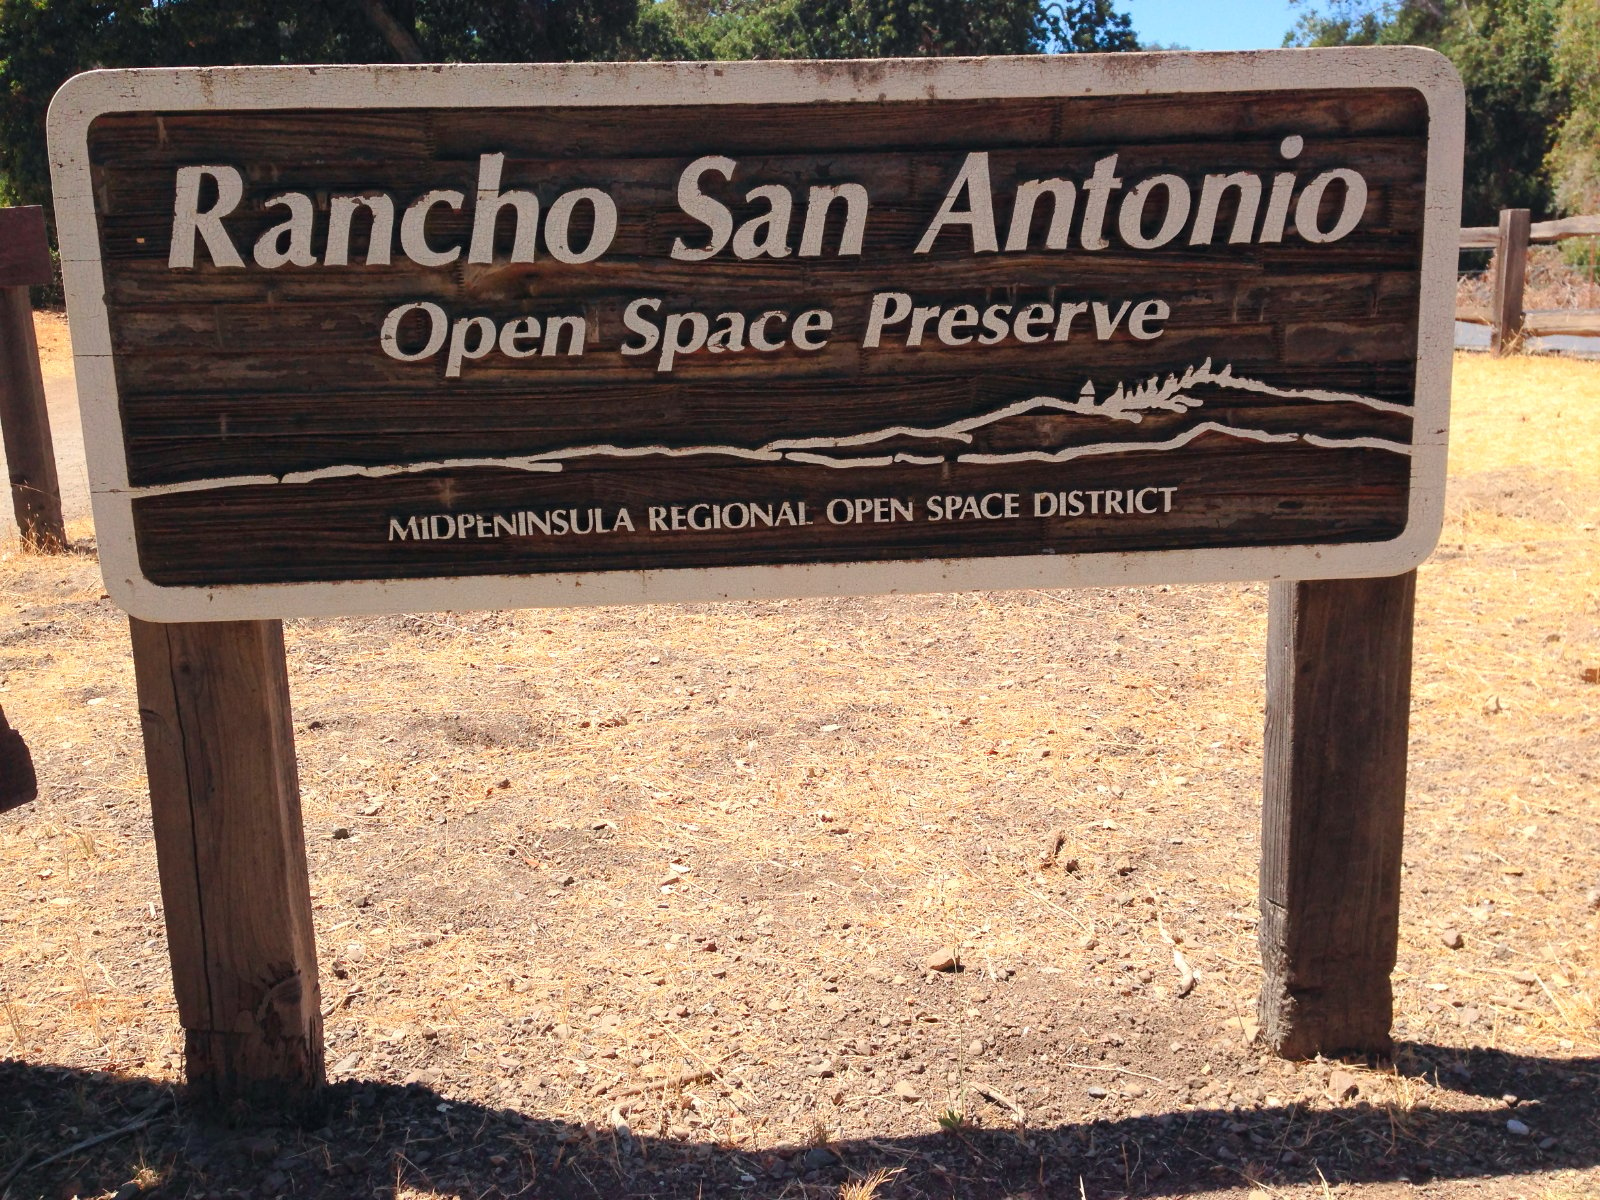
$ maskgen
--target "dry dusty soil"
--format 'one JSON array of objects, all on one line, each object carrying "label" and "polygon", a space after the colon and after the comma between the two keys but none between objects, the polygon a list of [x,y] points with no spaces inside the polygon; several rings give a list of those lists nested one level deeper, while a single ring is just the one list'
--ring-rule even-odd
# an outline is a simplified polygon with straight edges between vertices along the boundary
[{"label": "dry dusty soil", "polygon": [[[261,1111],[195,1112],[179,1095],[182,1038],[171,993],[125,622],[101,592],[87,520],[69,557],[0,550],[0,705],[32,747],[42,785],[38,801],[0,817],[0,1186],[8,1197],[923,1197],[1514,1198],[1600,1197],[1600,752],[1600,364],[1459,358],[1447,529],[1420,578],[1405,877],[1392,1061],[1280,1062],[1253,1044],[1266,589],[1258,584],[294,621],[287,630],[331,1077],[325,1108],[300,1124]],[[1198,977],[1181,996],[1174,944]],[[948,946],[961,970],[925,969]]]}]

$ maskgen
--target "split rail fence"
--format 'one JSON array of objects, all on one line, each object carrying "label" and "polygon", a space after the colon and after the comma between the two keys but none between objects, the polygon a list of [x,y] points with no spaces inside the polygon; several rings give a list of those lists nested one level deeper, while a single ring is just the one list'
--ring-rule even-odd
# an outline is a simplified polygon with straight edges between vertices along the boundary
[{"label": "split rail fence", "polygon": [[1532,224],[1529,209],[1502,209],[1497,226],[1467,227],[1461,230],[1459,249],[1494,249],[1489,309],[1471,305],[1457,305],[1456,320],[1487,325],[1491,328],[1491,353],[1498,355],[1514,351],[1525,337],[1567,335],[1600,337],[1600,310],[1524,310],[1523,303],[1529,243],[1551,243],[1577,237],[1600,236],[1600,215],[1585,215]]}]

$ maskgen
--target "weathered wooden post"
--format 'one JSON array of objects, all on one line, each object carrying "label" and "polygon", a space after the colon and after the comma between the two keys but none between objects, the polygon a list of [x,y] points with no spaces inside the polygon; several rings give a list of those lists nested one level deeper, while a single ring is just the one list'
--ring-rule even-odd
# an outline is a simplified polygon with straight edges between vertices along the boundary
[{"label": "weathered wooden post", "polygon": [[4,444],[16,520],[23,543],[41,551],[58,552],[67,544],[53,447],[28,288],[50,283],[53,275],[42,207],[0,209],[0,431]]},{"label": "weathered wooden post", "polygon": [[1321,1053],[1386,1053],[1391,1048],[1392,994],[1390,979],[1397,951],[1415,571],[1390,578],[1274,583],[1270,592],[1259,938],[1264,970],[1258,1020],[1268,1047],[1289,1058]]},{"label": "weathered wooden post", "polygon": [[176,996],[186,1041],[187,1074],[191,1089],[214,1101],[259,1100],[295,1105],[310,1100],[324,1080],[320,997],[281,621],[155,624],[132,619],[131,630],[159,869]]},{"label": "weathered wooden post", "polygon": [[1524,318],[1523,301],[1531,225],[1530,211],[1526,209],[1507,209],[1500,212],[1491,291],[1491,353],[1496,356],[1516,352],[1522,340]]}]

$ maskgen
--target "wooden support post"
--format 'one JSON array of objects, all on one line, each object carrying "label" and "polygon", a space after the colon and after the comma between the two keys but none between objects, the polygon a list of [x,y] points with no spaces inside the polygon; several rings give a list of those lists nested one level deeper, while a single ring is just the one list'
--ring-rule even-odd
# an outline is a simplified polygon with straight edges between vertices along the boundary
[{"label": "wooden support post", "polygon": [[157,624],[132,619],[131,633],[153,811],[158,863],[178,1008],[186,1037],[187,1077],[193,1095],[216,1102],[247,1100],[297,1108],[312,1100],[325,1079],[320,997],[281,621]]},{"label": "wooden support post", "polygon": [[1265,970],[1258,1016],[1266,1045],[1284,1057],[1301,1058],[1321,1053],[1386,1053],[1391,1049],[1392,995],[1390,976],[1397,952],[1415,572],[1392,578],[1274,583],[1270,596],[1259,941]]},{"label": "wooden support post", "polygon": [[1525,209],[1509,209],[1500,211],[1494,273],[1491,291],[1491,353],[1497,357],[1518,350],[1523,332],[1523,301],[1531,222],[1530,211]]},{"label": "wooden support post", "polygon": [[55,460],[28,287],[48,283],[53,278],[42,208],[0,209],[0,435],[3,439],[17,525],[24,544],[45,552],[58,552],[67,546]]}]

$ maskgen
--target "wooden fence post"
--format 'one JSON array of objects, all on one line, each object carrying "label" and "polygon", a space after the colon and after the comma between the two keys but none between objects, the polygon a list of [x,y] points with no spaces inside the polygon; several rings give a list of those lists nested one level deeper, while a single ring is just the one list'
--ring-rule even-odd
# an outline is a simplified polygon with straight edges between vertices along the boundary
[{"label": "wooden fence post", "polygon": [[282,628],[280,621],[156,624],[131,619],[131,633],[154,819],[157,856],[177,1001],[186,1037],[187,1076],[192,1093],[213,1101],[255,1100],[293,1108],[310,1102],[325,1080],[320,999]]},{"label": "wooden fence post", "polygon": [[1530,211],[1526,209],[1507,209],[1500,211],[1494,273],[1491,290],[1491,354],[1498,356],[1516,351],[1522,339],[1524,290],[1531,225]]},{"label": "wooden fence post", "polygon": [[41,207],[0,209],[0,435],[3,439],[17,525],[24,544],[45,552],[58,552],[67,546],[57,473],[28,288],[48,283],[54,278]]},{"label": "wooden fence post", "polygon": [[1302,1058],[1321,1053],[1386,1053],[1391,1049],[1392,993],[1390,977],[1397,951],[1415,578],[1414,572],[1392,578],[1274,583],[1270,595],[1259,940],[1265,970],[1258,1016],[1266,1045],[1284,1057]]}]

